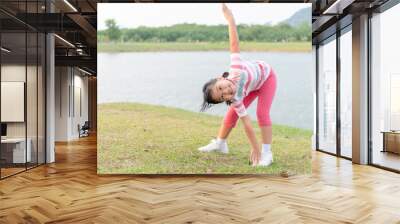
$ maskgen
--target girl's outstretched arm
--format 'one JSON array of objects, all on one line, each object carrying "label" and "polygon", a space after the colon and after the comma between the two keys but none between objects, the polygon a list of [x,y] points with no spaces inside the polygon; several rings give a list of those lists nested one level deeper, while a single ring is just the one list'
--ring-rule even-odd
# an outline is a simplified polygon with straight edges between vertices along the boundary
[{"label": "girl's outstretched arm", "polygon": [[222,9],[224,16],[228,23],[229,32],[230,48],[231,53],[239,53],[239,40],[235,22],[233,15],[230,9],[223,3],[222,5]]},{"label": "girl's outstretched arm", "polygon": [[261,156],[260,146],[258,144],[255,133],[252,127],[251,120],[249,116],[250,115],[246,115],[242,117],[241,116],[242,123],[243,121],[245,131],[251,145],[252,150],[251,151],[250,155],[250,159],[253,165],[257,165],[259,163]]}]

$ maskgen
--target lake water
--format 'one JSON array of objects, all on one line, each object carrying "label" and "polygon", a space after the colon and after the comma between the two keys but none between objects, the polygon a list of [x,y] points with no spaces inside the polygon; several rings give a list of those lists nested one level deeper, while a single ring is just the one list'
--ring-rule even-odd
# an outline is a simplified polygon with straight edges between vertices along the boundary
[{"label": "lake water", "polygon": [[[229,52],[212,51],[204,52],[157,52],[123,53],[98,53],[98,103],[115,102],[136,102],[167,106],[185,109],[198,112],[202,101],[202,86],[208,80],[219,75],[228,70],[230,60]],[[271,110],[271,115],[273,123],[308,129],[313,129],[313,94],[314,76],[312,53],[251,52],[242,52],[242,58],[249,60],[263,60],[272,65],[277,75],[277,92]],[[221,104],[208,109],[207,113],[220,115],[224,115],[227,109],[227,105]],[[248,110],[252,119],[256,120],[256,99]]]}]

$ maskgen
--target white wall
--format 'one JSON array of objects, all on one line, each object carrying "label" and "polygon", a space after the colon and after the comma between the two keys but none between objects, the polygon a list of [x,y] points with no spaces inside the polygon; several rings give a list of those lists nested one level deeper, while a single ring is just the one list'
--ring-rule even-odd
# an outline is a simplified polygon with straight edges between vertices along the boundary
[{"label": "white wall", "polygon": [[[73,85],[74,83],[75,97],[74,95],[75,103],[74,101],[75,105],[74,107],[75,113],[73,113],[74,116],[72,120],[72,135],[77,137],[79,133],[77,128],[78,124],[83,125],[85,121],[88,121],[88,78],[80,75],[83,74],[78,70],[75,70],[74,81]],[[78,71],[78,75],[76,74],[77,72]]]},{"label": "white wall", "polygon": [[[26,69],[25,65],[2,65],[1,68],[1,81],[20,81],[25,82]],[[25,122],[7,122],[7,137],[25,137]],[[2,108],[0,109],[4,110],[7,108]]]},{"label": "white wall", "polygon": [[[2,65],[1,68],[1,80],[2,82],[11,81],[18,81],[25,82],[26,69],[25,65]],[[8,137],[25,137],[25,123],[23,122],[7,122],[7,133]],[[6,110],[6,108],[1,108],[2,110]],[[29,71],[29,66],[28,69]]]},{"label": "white wall", "polygon": [[[25,78],[26,74],[26,68],[29,74],[36,68],[32,66],[25,67],[25,65],[2,65],[1,68],[1,81],[4,82],[11,81],[26,82]],[[25,126],[26,126],[25,122],[6,122],[7,124],[7,136],[10,137],[25,137]],[[28,92],[27,95],[29,97],[36,97],[36,89],[35,92]],[[28,120],[29,122],[33,120],[31,116],[30,115],[32,114],[28,114]],[[6,110],[6,108],[2,108],[2,110]],[[31,128],[32,125],[27,126]],[[36,69],[34,72],[36,73]],[[30,137],[29,134],[28,137]]]},{"label": "white wall", "polygon": [[[32,161],[35,162],[37,158],[39,163],[44,163],[45,156],[45,143],[44,136],[45,132],[44,128],[45,124],[44,115],[44,102],[45,98],[44,93],[45,92],[43,79],[44,75],[42,72],[41,66],[28,66],[16,64],[3,64],[1,67],[2,82],[24,82],[26,85],[26,107],[23,99],[22,107],[16,108],[10,108],[3,105],[1,109],[3,113],[6,112],[17,113],[17,109],[22,115],[22,121],[18,122],[5,122],[7,125],[7,138],[24,138],[25,134],[30,141],[29,149],[31,149]],[[8,98],[4,91],[6,89],[2,89],[2,99]],[[20,90],[20,93],[24,93],[24,90]],[[26,111],[26,121],[24,115]],[[28,81],[25,81],[26,77]]]},{"label": "white wall", "polygon": [[[83,125],[88,119],[88,78],[81,72],[78,69],[70,67],[56,67],[56,87],[55,100],[56,132],[55,141],[67,141],[79,138],[78,128],[78,124]],[[80,104],[81,106],[81,114],[79,108]]]},{"label": "white wall", "polygon": [[69,101],[68,90],[70,82],[69,68],[65,67],[56,67],[55,70],[55,141],[68,141],[68,127],[69,129],[68,121],[69,113],[68,108],[69,110],[69,106],[68,99]]}]

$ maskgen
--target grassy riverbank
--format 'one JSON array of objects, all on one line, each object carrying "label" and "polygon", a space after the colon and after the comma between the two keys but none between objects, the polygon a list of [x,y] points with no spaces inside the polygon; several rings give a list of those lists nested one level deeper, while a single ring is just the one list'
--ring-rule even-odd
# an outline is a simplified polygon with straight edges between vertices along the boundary
[{"label": "grassy riverbank", "polygon": [[[98,108],[98,173],[105,174],[157,174],[164,173],[168,174],[175,173],[185,174],[208,173],[247,173],[280,174],[284,173],[293,174],[311,173],[311,156],[310,149],[311,131],[277,125],[273,125],[273,143],[274,163],[268,167],[253,167],[248,164],[248,159],[250,147],[246,136],[240,123],[232,132],[228,142],[230,149],[230,153],[226,155],[217,153],[202,153],[197,150],[198,147],[207,144],[216,133],[221,121],[221,117],[172,108],[132,103],[114,103],[110,104],[100,104]],[[254,121],[253,126],[259,139],[260,133],[257,125]]]},{"label": "grassy riverbank", "polygon": [[[138,52],[161,51],[225,51],[229,50],[229,42],[200,42],[196,43],[194,42],[190,43],[178,42],[138,42],[114,43],[98,42],[98,52]],[[258,42],[241,42],[240,47],[241,51],[267,51],[290,52],[304,52],[311,51],[311,42],[289,42],[285,43],[277,42],[270,43]]]}]

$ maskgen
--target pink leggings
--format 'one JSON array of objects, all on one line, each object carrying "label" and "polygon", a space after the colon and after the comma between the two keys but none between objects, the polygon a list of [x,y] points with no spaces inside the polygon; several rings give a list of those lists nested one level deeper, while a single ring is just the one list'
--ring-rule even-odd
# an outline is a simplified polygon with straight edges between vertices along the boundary
[{"label": "pink leggings", "polygon": [[[271,126],[272,124],[270,117],[270,110],[272,103],[276,90],[276,86],[277,84],[275,72],[271,68],[271,71],[267,79],[263,84],[258,90],[253,91],[242,100],[246,109],[253,101],[258,96],[257,109],[257,119],[260,126]],[[225,116],[224,121],[225,126],[229,128],[234,128],[237,122],[238,117],[235,111],[231,106]]]}]

